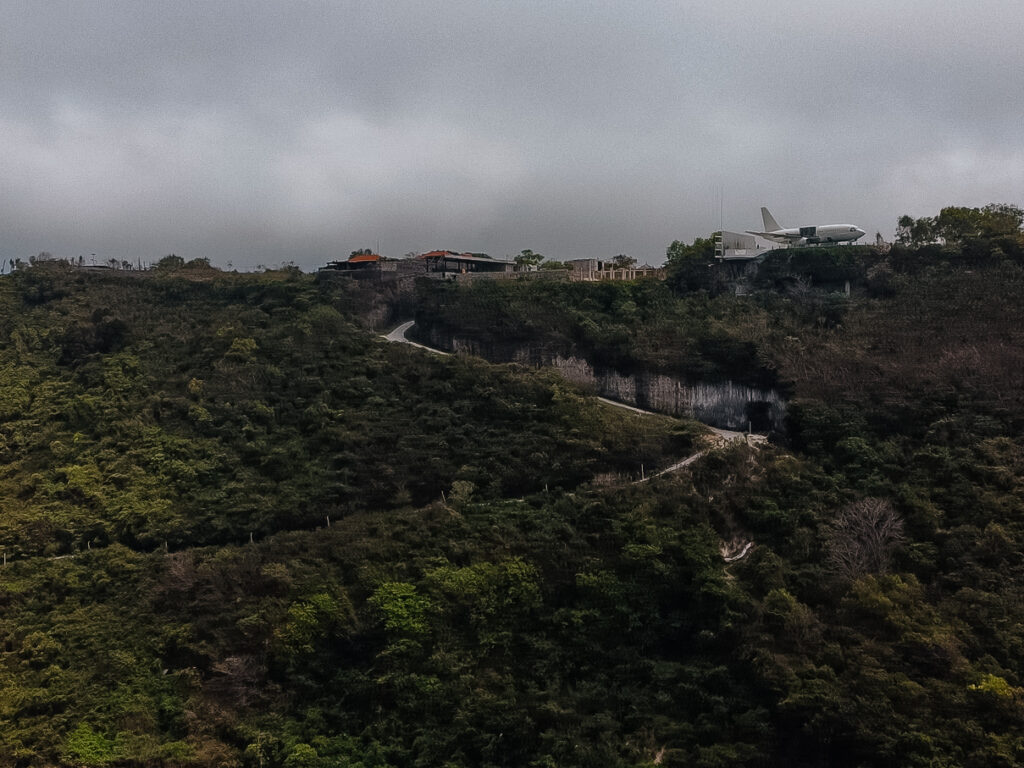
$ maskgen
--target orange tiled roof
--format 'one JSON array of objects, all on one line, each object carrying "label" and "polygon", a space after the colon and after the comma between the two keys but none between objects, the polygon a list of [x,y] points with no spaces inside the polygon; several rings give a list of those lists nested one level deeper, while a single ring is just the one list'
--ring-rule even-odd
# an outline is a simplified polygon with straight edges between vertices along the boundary
[{"label": "orange tiled roof", "polygon": [[381,257],[377,254],[357,254],[349,258],[347,262],[351,263],[372,262],[379,261]]}]

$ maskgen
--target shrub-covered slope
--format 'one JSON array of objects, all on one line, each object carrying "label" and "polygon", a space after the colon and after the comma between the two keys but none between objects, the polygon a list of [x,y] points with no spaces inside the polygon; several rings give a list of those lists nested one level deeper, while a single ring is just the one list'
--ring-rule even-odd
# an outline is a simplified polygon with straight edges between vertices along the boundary
[{"label": "shrub-covered slope", "polygon": [[588,403],[556,379],[468,359],[443,359],[379,341],[345,316],[351,286],[317,282],[300,274],[226,275],[203,269],[190,280],[153,274],[99,274],[39,267],[7,277],[0,287],[0,451],[5,463],[0,475],[0,535],[10,558],[22,554],[63,554],[114,541],[139,549],[230,541],[280,530],[315,526],[353,511],[425,504],[459,481],[472,484],[479,496],[517,496],[543,488],[571,488],[599,473],[657,465],[663,451],[672,448],[668,419],[630,432],[627,418]]},{"label": "shrub-covered slope", "polygon": [[[528,316],[536,302],[641,340],[648,326],[672,334],[705,325],[747,349],[792,391],[789,447],[736,444],[713,450],[682,472],[635,485],[619,475],[692,452],[696,430],[677,422],[608,412],[549,375],[381,344],[348,318],[349,289],[295,275],[92,276],[31,270],[3,280],[4,451],[2,542],[11,556],[0,576],[0,766],[321,766],[1012,766],[1024,763],[1024,457],[1018,396],[985,382],[1011,382],[1020,338],[1013,322],[1021,271],[1009,261],[963,271],[952,261],[907,272],[887,261],[886,290],[839,299],[805,285],[752,297],[674,295],[658,287],[580,286],[571,302],[505,286],[515,310],[486,293],[476,321]],[[726,563],[722,546],[752,541],[745,557]],[[632,320],[608,308],[628,299],[638,308]],[[638,341],[630,353],[637,364],[657,354]],[[572,343],[573,324],[552,332]],[[982,366],[964,363],[973,343]],[[631,347],[608,343],[609,356]]]}]

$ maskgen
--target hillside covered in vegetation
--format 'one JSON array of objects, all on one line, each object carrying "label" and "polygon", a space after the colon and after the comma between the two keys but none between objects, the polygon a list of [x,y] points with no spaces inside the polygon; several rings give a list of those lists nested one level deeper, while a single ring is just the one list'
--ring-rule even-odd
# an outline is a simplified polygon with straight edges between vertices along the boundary
[{"label": "hillside covered in vegetation", "polygon": [[[550,373],[386,344],[360,324],[360,287],[288,271],[242,276],[197,266],[129,275],[37,265],[1,279],[0,544],[8,557],[0,572],[0,765],[11,766],[649,766],[1013,766],[1024,762],[1024,464],[1020,305],[1024,269],[1012,243],[970,240],[940,248],[909,243],[886,254],[820,249],[817,261],[796,252],[764,260],[743,297],[693,282],[692,253],[678,253],[668,282],[594,285],[519,282],[421,286],[416,317],[475,335],[565,346],[616,364],[711,379],[751,377],[787,391],[789,422],[770,445],[710,444],[699,424],[609,409]],[[636,483],[638,474],[710,448],[685,470]],[[736,541],[752,542],[744,557],[722,557]]]}]

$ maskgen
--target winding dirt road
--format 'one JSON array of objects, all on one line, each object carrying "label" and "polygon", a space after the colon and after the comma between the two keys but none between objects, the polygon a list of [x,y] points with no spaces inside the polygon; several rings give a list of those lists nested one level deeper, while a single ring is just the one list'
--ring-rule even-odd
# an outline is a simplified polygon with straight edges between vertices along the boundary
[{"label": "winding dirt road", "polygon": [[[753,541],[741,536],[729,542],[721,542],[720,553],[726,563],[732,563],[744,559],[755,546]],[[742,440],[751,445],[766,442],[767,436],[727,430],[705,425],[715,436],[714,443],[721,444],[738,440]],[[414,321],[406,321],[382,337],[389,342],[405,343],[435,354],[447,356],[451,354],[409,340],[406,336],[407,331],[414,325]],[[641,483],[656,477],[675,472],[692,464],[707,454],[712,448],[708,448],[699,451],[670,466],[636,482]],[[602,397],[595,398],[602,403],[641,415],[655,416],[660,414],[623,403]]]},{"label": "winding dirt road", "polygon": [[[383,335],[384,339],[390,342],[405,343],[432,353],[449,357],[451,353],[417,343],[407,338],[406,334],[416,321],[408,321],[401,324],[388,333]],[[763,443],[768,439],[765,435],[747,433],[717,428],[709,425],[705,425],[713,433],[724,441],[743,440],[749,444]],[[627,410],[637,414],[656,416],[660,414],[621,402],[597,396],[597,400],[608,405]],[[670,472],[685,466],[698,458],[707,451],[703,451],[687,458],[658,474]]]},{"label": "winding dirt road", "polygon": [[410,340],[406,337],[406,333],[415,323],[415,321],[408,321],[398,326],[390,332],[382,337],[389,342],[396,342],[408,344],[435,354],[446,356],[450,356],[450,353],[423,345]]}]

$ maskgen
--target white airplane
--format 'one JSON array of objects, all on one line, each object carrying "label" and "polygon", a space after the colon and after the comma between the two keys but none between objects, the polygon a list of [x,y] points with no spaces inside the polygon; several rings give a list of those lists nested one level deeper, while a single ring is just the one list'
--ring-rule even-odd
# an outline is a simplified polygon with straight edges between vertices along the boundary
[{"label": "white airplane", "polygon": [[765,232],[746,231],[752,234],[774,242],[792,245],[805,245],[854,241],[865,235],[865,231],[853,225],[841,224],[787,228],[780,227],[766,207],[761,208]]}]

